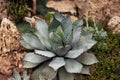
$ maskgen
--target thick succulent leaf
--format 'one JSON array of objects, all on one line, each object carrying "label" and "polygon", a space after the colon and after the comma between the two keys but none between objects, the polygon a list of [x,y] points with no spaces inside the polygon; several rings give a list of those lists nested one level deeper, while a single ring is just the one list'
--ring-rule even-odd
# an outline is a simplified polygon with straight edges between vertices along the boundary
[{"label": "thick succulent leaf", "polygon": [[76,47],[75,46],[79,40],[80,38],[82,27],[83,23],[83,19],[79,19],[81,20],[77,20],[72,24],[73,28],[73,36],[72,43],[72,47]]},{"label": "thick succulent leaf", "polygon": [[25,48],[28,49],[35,49],[33,48],[23,40],[20,40],[21,45]]},{"label": "thick succulent leaf", "polygon": [[24,61],[23,63],[23,67],[26,68],[33,68],[39,65],[41,63],[33,63],[28,61]]},{"label": "thick succulent leaf", "polygon": [[71,47],[70,45],[65,45],[67,46],[59,46],[55,51],[55,53],[59,56],[64,56],[68,51],[69,49],[70,51]]},{"label": "thick succulent leaf", "polygon": [[56,35],[57,33],[62,39],[64,35],[62,28],[61,27],[61,26],[59,26],[56,31]]},{"label": "thick succulent leaf", "polygon": [[62,15],[59,13],[55,13],[53,17],[53,19],[51,23],[50,22],[49,30],[50,32],[55,31],[60,24],[60,23],[63,19]]},{"label": "thick succulent leaf", "polygon": [[51,80],[59,80],[58,76],[57,76],[53,79]]},{"label": "thick succulent leaf", "polygon": [[60,36],[54,32],[51,32],[49,35],[51,41],[51,45],[53,46],[51,46],[53,51],[56,50],[57,47],[62,45],[62,40]]},{"label": "thick succulent leaf", "polygon": [[44,21],[41,19],[36,19],[36,26],[35,27],[39,33],[39,35],[40,35],[44,38],[46,38],[44,39],[48,38],[48,26],[45,21]]},{"label": "thick succulent leaf", "polygon": [[50,45],[48,37],[48,25],[45,23],[46,22],[40,19],[36,19],[36,26],[35,27],[37,31],[36,34],[39,38],[43,45],[47,47],[48,48],[50,48]]},{"label": "thick succulent leaf", "polygon": [[35,35],[38,36],[41,41],[41,42],[47,49],[51,49],[50,40],[47,38],[46,40],[44,37],[40,36],[39,32],[36,32]]},{"label": "thick succulent leaf", "polygon": [[86,38],[82,36],[79,41],[78,44],[76,44],[73,48],[73,50],[69,51],[65,56],[65,57],[72,58],[76,58],[80,56],[81,54],[89,49],[94,45],[96,44],[96,41],[95,41],[91,39],[88,40],[87,38],[89,37]]},{"label": "thick succulent leaf", "polygon": [[92,46],[96,44],[96,41],[91,39],[89,39],[85,37],[81,36],[79,41],[76,48],[75,46],[74,49],[78,48],[79,49],[83,49],[84,51],[84,52],[91,48]]},{"label": "thick succulent leaf", "polygon": [[51,23],[50,24],[49,28],[49,32],[55,31],[60,24],[61,23],[54,18],[56,17],[53,17],[53,19]]},{"label": "thick succulent leaf", "polygon": [[83,31],[87,33],[88,31],[88,33],[92,33],[96,30],[94,28],[90,26],[91,27],[85,27],[84,26]]},{"label": "thick succulent leaf", "polygon": [[29,80],[30,78],[31,77],[27,75],[27,71],[25,70],[23,73],[23,80]]},{"label": "thick succulent leaf", "polygon": [[29,33],[26,33],[22,35],[23,38],[25,42],[31,46],[32,47],[36,49],[44,49],[44,47],[40,41],[36,36]]},{"label": "thick succulent leaf", "polygon": [[24,58],[23,60],[26,61],[33,63],[41,63],[49,59],[48,57],[41,56],[34,53],[27,53]]},{"label": "thick succulent leaf", "polygon": [[57,11],[54,15],[56,20],[58,20],[60,22],[65,18],[59,13]]},{"label": "thick succulent leaf", "polygon": [[68,16],[62,20],[61,25],[62,29],[64,33],[64,43],[66,44],[70,43],[70,42],[72,38],[72,24],[70,20],[70,16]]},{"label": "thick succulent leaf", "polygon": [[66,36],[71,33],[72,29],[72,24],[70,20],[70,16],[67,16],[66,19],[65,17],[61,23],[64,34]]},{"label": "thick succulent leaf", "polygon": [[62,44],[62,40],[60,36],[54,32],[51,32],[49,35],[50,38],[52,42],[59,44]]},{"label": "thick succulent leaf", "polygon": [[80,39],[81,29],[81,27],[78,28],[73,30],[73,34],[72,45],[73,47],[77,44]]},{"label": "thick succulent leaf", "polygon": [[83,19],[79,19],[81,20],[77,20],[71,25],[73,25],[73,29],[75,29],[82,26],[83,24]]},{"label": "thick succulent leaf", "polygon": [[53,80],[51,79],[55,78],[57,72],[56,71],[55,72],[53,68],[52,70],[52,68],[48,66],[48,63],[45,63],[43,64],[35,70],[32,74],[32,80],[44,80],[46,79],[49,80],[47,79],[51,80],[49,79]]},{"label": "thick succulent leaf", "polygon": [[16,70],[15,68],[13,71],[13,75],[15,79],[16,80],[21,80],[21,78],[19,74]]},{"label": "thick succulent leaf", "polygon": [[80,73],[83,74],[90,75],[90,71],[88,66],[83,66],[83,67]]},{"label": "thick succulent leaf", "polygon": [[60,57],[57,57],[53,58],[53,59],[49,64],[49,66],[55,70],[56,71],[61,67],[65,65],[65,63],[64,58]]},{"label": "thick succulent leaf", "polygon": [[41,56],[50,57],[50,58],[55,56],[55,54],[51,52],[47,51],[35,50],[35,53]]},{"label": "thick succulent leaf", "polygon": [[92,39],[93,35],[93,33],[91,33],[83,31],[81,34],[81,36],[82,36],[89,40],[90,39]]},{"label": "thick succulent leaf", "polygon": [[85,51],[89,49],[94,45],[96,44],[96,41],[92,40],[88,40],[86,41],[80,41],[79,47],[77,48],[84,48]]},{"label": "thick succulent leaf", "polygon": [[80,56],[84,51],[85,50],[81,48],[81,49],[74,50],[70,50],[65,56],[65,57],[70,58],[76,58]]},{"label": "thick succulent leaf", "polygon": [[17,80],[14,78],[8,78],[8,80]]},{"label": "thick succulent leaf", "polygon": [[97,58],[93,55],[95,54],[89,53],[85,53],[83,54],[76,59],[77,61],[84,64],[85,65],[90,65],[98,62]]},{"label": "thick succulent leaf", "polygon": [[80,63],[72,59],[67,59],[66,58],[65,63],[66,61],[65,68],[67,71],[67,72],[72,73],[80,73],[83,67],[84,66]]},{"label": "thick succulent leaf", "polygon": [[69,73],[63,68],[61,68],[58,73],[59,79],[60,80],[74,80],[74,74],[70,73]]}]

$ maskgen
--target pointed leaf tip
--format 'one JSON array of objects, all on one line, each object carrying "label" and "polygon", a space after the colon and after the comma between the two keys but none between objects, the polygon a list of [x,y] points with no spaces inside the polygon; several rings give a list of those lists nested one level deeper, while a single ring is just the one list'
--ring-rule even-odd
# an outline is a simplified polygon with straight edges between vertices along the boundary
[{"label": "pointed leaf tip", "polygon": [[60,57],[55,57],[57,58],[52,58],[54,59],[50,62],[49,66],[51,67],[56,71],[61,67],[65,65],[65,63],[64,58]]},{"label": "pointed leaf tip", "polygon": [[70,73],[69,73],[64,69],[66,68],[61,68],[58,72],[59,80],[74,80],[74,74]]},{"label": "pointed leaf tip", "polygon": [[95,63],[99,62],[95,56],[93,55],[95,54],[89,53],[83,53],[81,56],[76,59],[78,61],[86,65],[91,65]]},{"label": "pointed leaf tip", "polygon": [[71,59],[68,59],[64,62],[66,62],[65,69],[68,71],[66,72],[73,73],[80,73],[82,69],[83,65],[80,63],[76,61]]},{"label": "pointed leaf tip", "polygon": [[42,56],[49,57],[54,57],[56,55],[54,53],[47,51],[35,50],[35,53]]}]

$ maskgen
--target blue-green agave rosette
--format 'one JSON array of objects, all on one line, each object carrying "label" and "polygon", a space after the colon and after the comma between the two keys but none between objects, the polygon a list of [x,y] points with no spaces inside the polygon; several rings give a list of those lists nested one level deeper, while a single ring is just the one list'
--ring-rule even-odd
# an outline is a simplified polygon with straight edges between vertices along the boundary
[{"label": "blue-green agave rosette", "polygon": [[36,30],[34,34],[27,33],[23,34],[22,35],[22,40],[20,41],[23,46],[28,49],[33,50],[34,50],[34,52],[30,52],[26,54],[23,60],[24,60],[24,62],[23,67],[28,68],[38,67],[32,74],[32,80],[46,80],[44,79],[53,80],[74,80],[74,73],[89,74],[89,68],[88,66],[98,62],[97,58],[95,57],[93,53],[89,53],[86,51],[92,47],[92,46],[96,44],[96,41],[92,39],[92,34],[90,33],[86,33],[82,30],[83,20],[76,20],[76,21],[72,23],[70,20],[70,16],[63,17],[61,14],[57,13],[56,12],[53,16],[49,25],[49,28],[48,25],[41,19],[35,19],[35,28]]},{"label": "blue-green agave rosette", "polygon": [[21,75],[19,73],[19,71],[18,73],[16,69],[13,69],[13,77],[8,78],[7,80],[30,80],[30,76],[28,74],[27,76],[27,71],[25,69],[23,72],[22,78]]}]

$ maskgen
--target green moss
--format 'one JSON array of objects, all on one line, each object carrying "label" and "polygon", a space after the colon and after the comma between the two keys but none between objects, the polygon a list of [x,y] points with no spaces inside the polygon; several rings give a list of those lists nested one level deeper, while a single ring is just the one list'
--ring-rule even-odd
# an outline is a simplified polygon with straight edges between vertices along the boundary
[{"label": "green moss", "polygon": [[107,35],[109,35],[105,38],[97,41],[99,42],[91,49],[94,53],[95,51],[95,54],[97,57],[99,61],[100,62],[92,66],[92,68],[96,70],[97,71],[94,71],[92,75],[87,77],[87,80],[119,80],[120,78],[120,55],[119,51],[120,53],[120,34],[114,34],[110,31],[107,31]]},{"label": "green moss", "polygon": [[[86,78],[83,80],[119,80],[120,78],[120,33],[118,34],[114,34],[110,31],[107,28],[106,22],[105,21],[101,21],[97,23],[96,24],[97,28],[100,29],[102,28],[107,31],[107,36],[104,38],[99,39],[98,37],[94,38],[98,41],[97,44],[90,50],[96,53],[95,54],[99,61],[100,62],[96,64],[91,67],[92,68],[91,70],[92,74],[89,76],[82,76]],[[89,26],[94,26],[94,25],[93,21],[88,22],[89,24]],[[82,80],[81,78],[80,80]]]},{"label": "green moss", "polygon": [[10,4],[9,2],[8,8],[8,12],[10,16],[15,23],[20,22],[27,14],[27,10],[28,6],[26,0],[9,0]]},{"label": "green moss", "polygon": [[117,52],[117,54],[120,50],[120,34],[113,34],[112,32],[108,32],[108,36],[104,39],[99,40],[98,43],[91,49],[96,53],[108,53]]},{"label": "green moss", "polygon": [[96,64],[93,66],[92,67],[97,70],[92,74],[92,75],[87,77],[87,80],[119,80],[120,78],[119,74],[120,76],[120,55],[119,57],[118,53],[107,54],[105,53],[100,53],[102,54],[97,54],[97,58],[98,58],[100,62]]}]

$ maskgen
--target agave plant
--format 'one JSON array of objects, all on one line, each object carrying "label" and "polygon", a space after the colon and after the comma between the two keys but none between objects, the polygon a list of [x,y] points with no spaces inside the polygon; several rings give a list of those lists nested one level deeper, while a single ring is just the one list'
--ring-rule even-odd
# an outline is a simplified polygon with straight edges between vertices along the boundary
[{"label": "agave plant", "polygon": [[27,75],[27,71],[25,71],[24,70],[23,75],[22,79],[20,75],[16,70],[15,68],[13,71],[13,77],[7,79],[10,80],[29,80],[29,76]]},{"label": "agave plant", "polygon": [[88,22],[90,17],[91,17],[91,16],[88,16],[88,13],[85,13],[85,18],[86,26],[82,29],[86,32],[92,32],[93,34],[93,38],[98,41],[101,41],[99,40],[103,39],[107,37],[107,33],[103,28],[99,29],[99,26],[96,25],[95,16],[93,16],[92,15],[92,20],[94,25],[92,26],[90,26]]},{"label": "agave plant", "polygon": [[[49,28],[48,25],[41,19],[35,19],[35,26],[34,28],[36,29],[35,33],[32,34],[28,33],[22,34],[22,38],[21,43],[25,48],[30,49],[34,52],[28,52],[28,54],[26,54],[23,60],[24,60],[24,62],[23,67],[28,68],[32,68],[37,66],[37,68],[32,74],[32,80],[74,80],[74,73],[90,74],[89,73],[89,65],[93,64],[99,61],[96,58],[93,53],[86,52],[97,42],[94,40],[92,40],[92,34],[90,33],[86,33],[82,30],[83,20],[76,20],[76,21],[72,23],[70,20],[70,16],[62,16],[61,14],[57,13],[56,12],[53,16],[49,25]],[[28,22],[30,22],[29,20]]]}]

